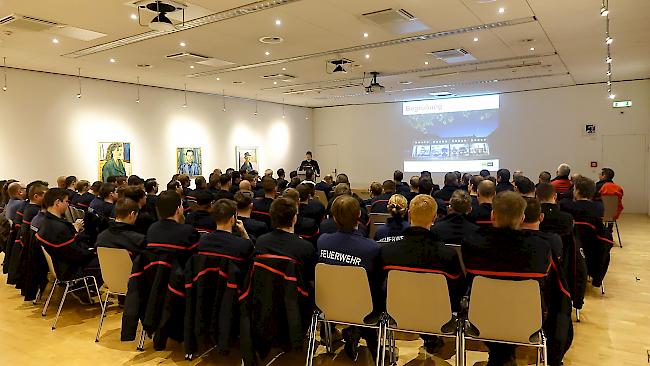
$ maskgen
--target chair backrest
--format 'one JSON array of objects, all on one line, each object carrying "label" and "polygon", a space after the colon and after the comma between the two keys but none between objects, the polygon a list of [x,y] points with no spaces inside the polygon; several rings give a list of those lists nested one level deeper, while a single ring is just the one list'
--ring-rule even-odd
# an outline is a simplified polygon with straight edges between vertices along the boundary
[{"label": "chair backrest", "polygon": [[69,205],[64,214],[64,218],[68,221],[72,223],[74,223],[75,220],[73,216],[73,212],[72,209],[74,209],[70,206]]},{"label": "chair backrest", "polygon": [[453,318],[448,288],[446,279],[443,275],[435,273],[420,273],[395,270],[391,270],[388,274],[386,308],[388,313],[396,322],[397,328],[411,331],[431,333],[448,333],[441,328]]},{"label": "chair backrest", "polygon": [[379,225],[385,225],[387,221],[391,216],[390,214],[380,213],[370,213],[369,216],[369,226],[368,230],[369,234],[369,238],[374,239],[375,235],[376,232]]},{"label": "chair backrest", "polygon": [[55,272],[53,261],[51,257],[43,247],[41,247],[42,250],[48,266],[49,272],[53,275],[55,279],[57,279],[56,270]]},{"label": "chair backrest", "polygon": [[315,301],[316,305],[323,313],[326,320],[360,324],[364,324],[364,318],[372,312],[373,308],[372,299],[367,274],[364,268],[351,266],[340,266],[321,263],[316,265],[315,274]]},{"label": "chair backrest", "polygon": [[613,195],[605,195],[601,197],[604,206],[604,210],[603,221],[608,222],[613,222],[618,209],[618,197]]},{"label": "chair backrest", "polygon": [[516,281],[492,279],[480,276],[476,276],[473,280],[470,297],[468,319],[472,325],[478,329],[480,338],[514,342],[531,343],[531,338],[542,328],[542,321],[541,300],[539,283],[534,280],[526,280]]},{"label": "chair backrest", "polygon": [[82,219],[83,219],[85,215],[85,211],[84,211],[81,209],[75,207],[71,207],[72,211],[72,216],[73,220]]},{"label": "chair backrest", "polygon": [[369,193],[368,189],[364,189],[352,188],[351,191],[357,195],[357,196],[363,200],[366,200],[371,198],[370,191]]},{"label": "chair backrest", "polygon": [[132,268],[132,261],[127,250],[123,249],[101,247],[97,246],[97,253],[99,260],[102,277],[105,285],[111,292],[121,294],[126,294],[127,290],[127,287]]},{"label": "chair backrest", "polygon": [[328,201],[326,195],[324,191],[316,190],[315,192],[315,196],[326,208],[328,205]]}]

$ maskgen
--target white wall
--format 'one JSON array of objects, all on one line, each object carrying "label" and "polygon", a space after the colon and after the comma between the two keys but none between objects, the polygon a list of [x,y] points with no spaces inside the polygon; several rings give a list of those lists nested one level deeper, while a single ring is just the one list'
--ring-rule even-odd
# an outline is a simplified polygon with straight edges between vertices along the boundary
[{"label": "white wall", "polygon": [[[566,162],[572,166],[574,171],[596,178],[605,159],[601,142],[603,135],[645,135],[646,145],[650,131],[650,80],[617,83],[613,86],[619,100],[633,100],[633,106],[623,111],[612,109],[604,85],[589,85],[505,94],[501,95],[500,116],[500,128],[491,135],[491,148],[494,154],[501,159],[501,166],[514,170],[521,170],[535,181],[540,171],[545,170],[554,173],[559,163]],[[354,186],[367,187],[370,181],[389,179],[395,169],[402,169],[404,157],[403,151],[411,129],[403,116],[401,103],[388,103],[383,104],[319,108],[314,111],[314,145],[338,144],[338,172],[347,172]],[[647,212],[649,199],[650,171],[647,166],[650,161],[646,148],[645,156],[630,156],[625,166],[611,167],[615,170],[634,169],[642,176],[646,176],[646,184],[626,191],[627,203],[630,208],[627,212]],[[582,135],[586,123],[596,123],[598,130],[597,136],[589,137]],[[591,161],[599,161],[599,168],[593,169],[589,165]],[[436,182],[441,184],[441,177],[436,177]]]},{"label": "white wall", "polygon": [[227,112],[222,112],[222,97],[188,92],[188,108],[182,108],[184,92],[141,86],[141,103],[136,103],[136,86],[118,83],[86,79],[82,79],[83,97],[77,100],[78,81],[73,77],[18,70],[8,70],[8,91],[0,93],[0,177],[24,180],[44,179],[54,184],[58,175],[75,175],[80,179],[97,180],[97,143],[115,141],[130,142],[133,173],[143,177],[155,177],[165,184],[175,172],[177,147],[202,147],[203,173],[207,177],[214,168],[224,169],[235,166],[235,146],[259,146],[260,169],[285,167],[285,171],[295,169],[304,157],[304,152],[312,147],[312,121],[304,118],[310,112],[307,108],[286,107],[286,118],[282,119],[282,105],[259,102],[259,116],[254,116],[255,102],[226,98]]}]

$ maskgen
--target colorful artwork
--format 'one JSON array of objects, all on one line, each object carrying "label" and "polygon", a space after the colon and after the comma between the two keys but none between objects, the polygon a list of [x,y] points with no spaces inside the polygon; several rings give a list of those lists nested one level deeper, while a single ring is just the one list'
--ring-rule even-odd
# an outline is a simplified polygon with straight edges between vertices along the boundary
[{"label": "colorful artwork", "polygon": [[177,172],[180,174],[186,174],[191,177],[200,176],[202,173],[202,163],[201,148],[182,147],[184,148],[178,148],[176,153],[177,157]]},{"label": "colorful artwork", "polygon": [[122,142],[98,142],[98,173],[99,179],[103,182],[107,182],[108,178],[112,176],[127,176],[131,175],[132,169],[130,157],[130,143]]},{"label": "colorful artwork", "polygon": [[256,147],[244,147],[236,146],[236,166],[240,171],[244,171],[249,172],[253,170],[259,171],[259,164],[258,166],[259,159],[257,150],[259,149]]}]

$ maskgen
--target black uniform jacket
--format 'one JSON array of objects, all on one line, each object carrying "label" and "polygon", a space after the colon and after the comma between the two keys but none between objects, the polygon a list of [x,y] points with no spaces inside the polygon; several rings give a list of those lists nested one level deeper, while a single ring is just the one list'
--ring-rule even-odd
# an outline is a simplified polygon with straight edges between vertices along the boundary
[{"label": "black uniform jacket", "polygon": [[200,235],[191,225],[181,224],[169,219],[163,219],[153,224],[149,229],[147,235],[147,249],[154,252],[174,253],[177,257],[181,268],[189,258],[195,252]]},{"label": "black uniform jacket", "polygon": [[460,244],[464,237],[477,231],[479,227],[469,221],[465,215],[457,213],[453,213],[438,221],[431,227],[431,231],[438,240],[447,244]]},{"label": "black uniform jacket", "polygon": [[216,224],[209,211],[201,210],[197,210],[187,214],[186,218],[185,223],[192,226],[200,233],[208,233],[212,232],[216,230]]},{"label": "black uniform jacket", "polygon": [[121,249],[126,249],[132,258],[133,258],[142,252],[146,247],[145,235],[142,234],[135,231],[135,226],[120,222],[113,221],[109,224],[109,228],[100,233],[97,238],[96,247],[103,247]]}]

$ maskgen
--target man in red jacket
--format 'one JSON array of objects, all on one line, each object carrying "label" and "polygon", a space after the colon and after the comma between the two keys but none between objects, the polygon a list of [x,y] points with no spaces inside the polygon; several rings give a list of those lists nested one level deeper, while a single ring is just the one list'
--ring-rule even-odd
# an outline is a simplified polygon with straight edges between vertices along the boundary
[{"label": "man in red jacket", "polygon": [[618,199],[618,206],[617,211],[614,217],[615,220],[618,220],[624,208],[622,202],[623,197],[624,193],[623,188],[619,185],[613,182],[614,175],[615,175],[614,171],[610,168],[603,168],[599,176],[599,180],[596,184],[597,189],[597,193],[601,196],[616,196]]}]

